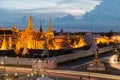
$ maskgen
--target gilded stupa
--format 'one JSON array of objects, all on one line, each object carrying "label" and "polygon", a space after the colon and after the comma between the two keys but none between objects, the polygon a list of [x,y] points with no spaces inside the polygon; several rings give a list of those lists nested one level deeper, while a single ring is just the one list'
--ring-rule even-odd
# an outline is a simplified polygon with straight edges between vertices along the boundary
[{"label": "gilded stupa", "polygon": [[30,16],[28,20],[28,26],[29,27],[25,28],[24,29],[21,33],[20,31],[20,36],[19,37],[16,45],[16,49],[24,48],[24,39],[26,39],[27,43],[26,47],[27,45],[27,48],[32,49],[34,49],[34,39],[33,41],[35,30],[33,28],[32,21],[32,17]]},{"label": "gilded stupa", "polygon": [[5,30],[4,32],[4,36],[1,48],[1,50],[7,50],[8,48],[7,42],[5,36]]},{"label": "gilded stupa", "polygon": [[53,39],[54,37],[54,35],[52,27],[52,21],[50,17],[50,21],[47,34],[47,38],[49,39]]}]

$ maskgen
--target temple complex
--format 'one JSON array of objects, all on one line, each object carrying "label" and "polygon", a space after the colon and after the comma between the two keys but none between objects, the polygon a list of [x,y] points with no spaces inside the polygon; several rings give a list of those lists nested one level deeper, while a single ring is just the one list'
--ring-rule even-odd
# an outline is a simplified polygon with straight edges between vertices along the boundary
[{"label": "temple complex", "polygon": [[[19,33],[19,37],[17,38],[16,49],[19,49],[24,47],[24,39],[26,39],[27,43],[27,48],[30,49],[44,49],[44,43],[45,41],[44,40],[46,36],[47,40],[47,46],[49,50],[56,50],[65,48],[69,46],[74,48],[77,47],[85,46],[86,44],[84,40],[81,36],[76,35],[76,37],[66,35],[62,35],[54,36],[53,30],[52,27],[52,21],[50,17],[49,27],[48,25],[48,31],[46,32],[44,31],[42,26],[42,22],[40,22],[40,27],[39,31],[36,31],[33,26],[32,23],[32,17],[30,16],[28,20],[28,27],[26,28],[24,28],[24,30],[20,32]],[[14,26],[14,31],[16,31],[15,27]]]},{"label": "temple complex", "polygon": [[[43,40],[46,38],[47,49],[50,50],[68,49],[74,48],[78,48],[82,47],[87,46],[87,44],[84,38],[83,39],[83,35],[78,34],[72,35],[69,33],[65,34],[61,34],[55,35],[54,34],[52,26],[52,19],[50,18],[48,29],[48,31],[44,31],[43,28],[41,20],[40,22],[40,26],[39,30],[35,30],[33,25],[32,22],[32,17],[30,16],[28,20],[28,26],[23,28],[23,30],[18,30],[16,25],[15,23],[11,29],[0,28],[2,29],[0,29],[1,30],[0,35],[0,48],[1,50],[14,49],[16,53],[19,53],[20,49],[26,50],[22,52],[24,53],[22,54],[29,53],[25,51],[28,51],[30,49],[36,49],[43,50],[44,48],[45,41]],[[118,43],[119,41],[119,40],[118,36],[112,37],[111,39],[113,40],[109,40],[109,38],[105,36],[99,36],[97,37],[96,38],[96,44],[103,43],[109,44],[111,42],[117,40]]]}]

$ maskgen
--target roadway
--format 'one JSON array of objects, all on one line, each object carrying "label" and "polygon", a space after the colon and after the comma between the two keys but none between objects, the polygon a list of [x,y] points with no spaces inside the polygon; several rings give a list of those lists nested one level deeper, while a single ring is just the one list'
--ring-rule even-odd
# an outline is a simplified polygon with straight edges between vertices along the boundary
[{"label": "roadway", "polygon": [[[74,71],[69,70],[67,69],[72,69],[73,67],[73,69],[77,67],[80,67],[82,65],[87,64],[94,59],[94,56],[90,57],[83,58],[76,60],[67,62],[60,64],[59,65],[58,69],[56,70],[42,70],[38,73],[40,74],[44,73],[45,74],[48,76],[61,77],[68,78],[66,79],[61,79],[64,80],[68,80],[69,77],[69,80],[79,80],[81,75],[83,78],[83,80],[87,80],[89,77],[90,75],[91,79],[92,80],[120,80],[120,76],[114,75],[105,74],[95,73],[90,72]],[[33,69],[29,68],[12,67],[6,67],[6,72],[9,73],[13,73],[18,72],[20,74],[24,74],[24,76],[20,78],[23,78],[18,80],[27,80],[25,79],[27,74],[33,72]],[[107,60],[108,62],[109,57],[114,54],[111,52],[107,53],[105,53],[104,55],[104,53],[99,56],[102,61],[106,61]],[[61,69],[64,68],[64,70],[60,70],[59,68],[62,67]],[[3,66],[0,66],[0,68],[3,68]]]},{"label": "roadway", "polygon": [[[78,67],[82,65],[85,65],[91,62],[95,57],[96,56],[88,56],[90,57],[86,57],[74,60],[65,62],[63,63],[58,64],[58,65],[57,69],[64,70],[62,69],[66,70],[75,69],[73,68]],[[103,60],[101,59],[103,59],[104,62],[104,59],[107,60],[107,58],[111,57],[114,53],[112,52],[106,52],[108,53],[103,53],[99,55],[99,59]]]},{"label": "roadway", "polygon": [[[40,69],[39,74],[45,74],[49,76],[60,77],[66,78],[70,78],[72,80],[73,79],[74,80],[75,79],[76,80],[80,78],[81,75],[84,79],[82,80],[84,80],[88,79],[89,75],[91,78],[91,80],[102,80],[100,79],[105,80],[120,80],[120,76],[114,75],[102,74],[98,73],[86,72],[78,71],[64,70],[41,70]],[[32,69],[30,68],[17,68],[16,70],[16,67],[7,67],[6,70],[7,73],[13,73],[18,72],[20,74],[24,74],[25,75],[32,72]]]}]

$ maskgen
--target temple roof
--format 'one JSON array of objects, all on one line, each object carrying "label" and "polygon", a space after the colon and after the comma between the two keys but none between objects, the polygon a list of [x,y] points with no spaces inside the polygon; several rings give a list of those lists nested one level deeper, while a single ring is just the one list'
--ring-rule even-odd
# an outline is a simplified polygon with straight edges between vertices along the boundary
[{"label": "temple roof", "polygon": [[33,30],[32,18],[31,15],[28,20],[28,30]]},{"label": "temple roof", "polygon": [[12,31],[13,30],[0,30],[0,35],[4,35],[4,33],[7,34],[13,34]]}]

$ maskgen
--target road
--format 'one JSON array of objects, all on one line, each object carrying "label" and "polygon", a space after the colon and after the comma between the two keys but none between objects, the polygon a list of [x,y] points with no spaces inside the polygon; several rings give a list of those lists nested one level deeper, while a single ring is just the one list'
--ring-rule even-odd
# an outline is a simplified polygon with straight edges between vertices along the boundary
[{"label": "road", "polygon": [[[91,57],[86,57],[74,60],[65,62],[63,63],[58,64],[58,68],[56,69],[64,70],[62,69],[66,70],[69,70],[74,67],[77,66],[82,65],[88,63],[94,59],[94,56],[89,56]],[[99,58],[102,58],[109,57],[115,53],[112,52],[106,52],[108,53],[103,53],[99,55]]]},{"label": "road", "polygon": [[[77,71],[63,70],[42,70],[38,73],[41,74],[45,74],[49,76],[54,76],[68,78],[72,79],[72,78],[76,79],[76,80],[80,78],[80,76],[83,76],[84,79],[88,78],[88,76],[92,76],[90,77],[94,80],[100,80],[102,77],[103,79],[102,80],[119,80],[120,78],[120,76],[112,75],[105,74],[95,73],[85,72]],[[27,74],[32,72],[32,69],[28,68],[17,68],[17,69],[14,67],[8,67],[7,66],[6,71],[10,73],[11,72],[12,73],[16,72],[24,74]]]},{"label": "road", "polygon": [[[90,57],[79,59],[76,61],[71,61],[60,64],[59,63],[59,67],[63,67],[64,65],[64,70],[60,70],[58,67],[59,70],[48,70],[40,71],[40,74],[44,73],[45,74],[49,76],[60,77],[69,78],[69,79],[70,80],[74,80],[75,78],[75,80],[80,79],[80,76],[84,77],[83,78],[83,80],[87,80],[90,75],[91,79],[92,80],[119,80],[120,78],[120,76],[113,75],[103,74],[95,73],[87,72],[75,71],[67,70],[68,69],[72,68],[73,66],[73,68],[81,66],[81,65],[89,63],[90,61],[94,59],[94,56],[93,56],[91,57]],[[21,74],[25,74],[25,75],[32,72],[32,69],[31,68],[27,68],[13,67],[6,67],[6,72],[10,73],[14,73],[17,72]],[[111,52],[105,54],[104,53],[99,56],[101,59],[101,60],[105,61],[103,60],[108,60],[108,58],[112,55],[114,54]],[[24,77],[22,79],[19,80],[25,80],[27,79],[23,79]],[[3,68],[3,66],[0,66],[0,68]],[[64,80],[69,80],[68,79],[63,79],[61,79]],[[66,71],[65,69],[66,68]]]}]

